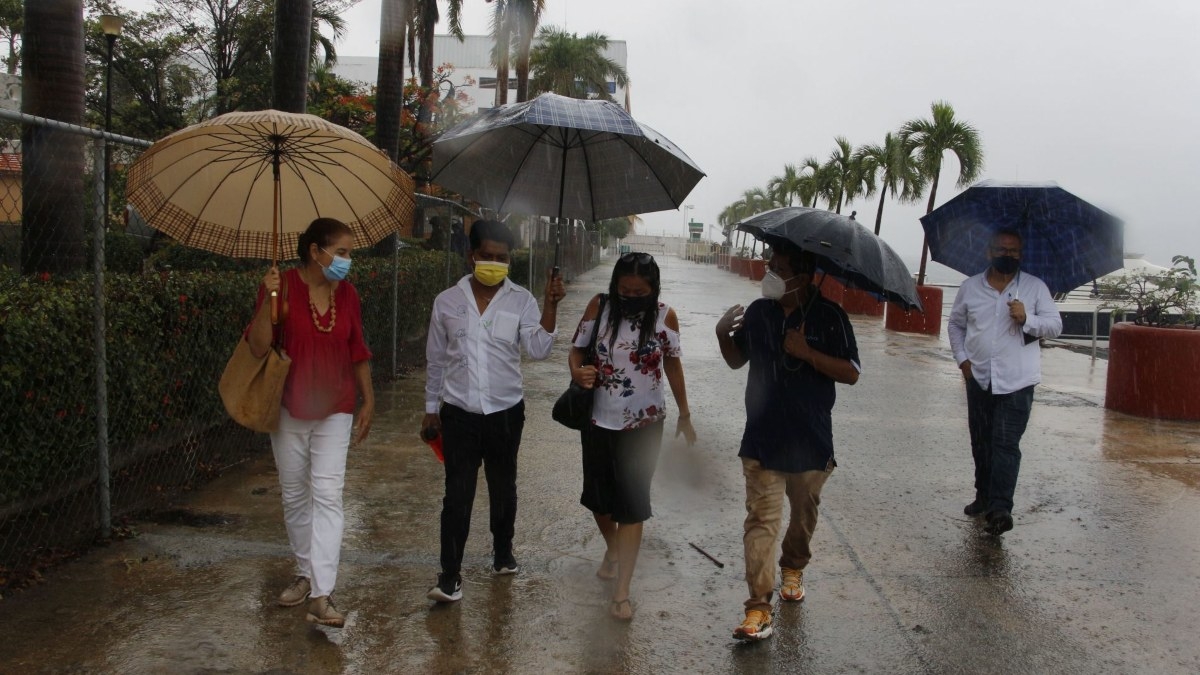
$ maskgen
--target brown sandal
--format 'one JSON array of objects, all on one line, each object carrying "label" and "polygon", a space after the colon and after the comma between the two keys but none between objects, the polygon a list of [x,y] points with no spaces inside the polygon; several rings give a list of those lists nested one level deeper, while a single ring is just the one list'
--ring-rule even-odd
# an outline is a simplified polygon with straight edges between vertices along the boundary
[{"label": "brown sandal", "polygon": [[596,576],[601,579],[606,581],[615,579],[618,575],[619,567],[619,561],[615,559],[611,560],[605,558],[596,573]]},{"label": "brown sandal", "polygon": [[610,600],[609,613],[612,618],[619,621],[626,622],[631,621],[633,617],[633,610],[630,600],[628,598],[621,600]]}]

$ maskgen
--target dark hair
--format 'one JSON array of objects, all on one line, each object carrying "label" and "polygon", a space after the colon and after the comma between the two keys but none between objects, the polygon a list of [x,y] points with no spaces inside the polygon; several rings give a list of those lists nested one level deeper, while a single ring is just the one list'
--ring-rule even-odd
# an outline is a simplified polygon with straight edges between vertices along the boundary
[{"label": "dark hair", "polygon": [[469,234],[469,243],[472,250],[480,249],[484,240],[489,240],[506,245],[510,251],[515,247],[515,241],[510,229],[504,223],[493,220],[480,220],[472,223]]},{"label": "dark hair", "polygon": [[802,249],[788,241],[779,241],[772,244],[771,257],[780,256],[787,258],[792,274],[815,274],[816,266],[816,255]]},{"label": "dark hair", "polygon": [[307,229],[299,237],[297,248],[297,254],[301,261],[306,264],[310,262],[309,250],[312,243],[316,243],[319,248],[327,248],[335,238],[348,234],[352,236],[353,232],[349,226],[339,220],[331,218],[317,218],[311,222]]},{"label": "dark hair", "polygon": [[652,305],[656,308],[652,315],[643,317],[638,340],[638,349],[642,348],[654,334],[657,321],[657,308],[661,287],[660,270],[652,255],[646,253],[632,252],[620,257],[614,267],[610,282],[608,299],[609,311],[608,325],[609,329],[609,346],[613,345],[623,317],[622,304],[617,289],[619,278],[627,276],[637,276],[643,279],[651,288]]},{"label": "dark hair", "polygon": [[1023,237],[1018,231],[1012,228],[1001,228],[994,232],[988,244],[992,245],[998,238],[1007,236],[1017,239],[1023,249]]}]

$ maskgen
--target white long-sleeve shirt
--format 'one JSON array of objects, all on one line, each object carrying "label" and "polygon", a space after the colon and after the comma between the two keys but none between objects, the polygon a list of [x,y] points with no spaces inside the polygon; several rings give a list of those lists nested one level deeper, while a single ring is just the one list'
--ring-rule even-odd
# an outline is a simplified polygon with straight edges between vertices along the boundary
[{"label": "white long-sleeve shirt", "polygon": [[506,279],[483,313],[479,313],[467,275],[437,296],[433,304],[427,340],[427,377],[425,399],[426,413],[437,413],[442,401],[475,413],[489,414],[510,408],[522,400],[521,346],[534,360],[543,360],[550,355],[556,332],[548,332],[540,325],[541,315],[536,299],[530,292]]},{"label": "white long-sleeve shirt", "polygon": [[[1040,347],[1036,341],[1026,343],[1025,334],[1035,338],[1055,338],[1062,332],[1062,320],[1048,288],[1041,279],[1020,271],[1002,292],[988,284],[985,272],[969,278],[959,287],[948,322],[948,335],[956,365],[968,360],[972,363],[972,374],[977,383],[996,394],[1007,394],[1041,382]],[[1026,308],[1026,323],[1021,327],[1010,317],[1008,303],[1012,300],[1020,300]]]}]

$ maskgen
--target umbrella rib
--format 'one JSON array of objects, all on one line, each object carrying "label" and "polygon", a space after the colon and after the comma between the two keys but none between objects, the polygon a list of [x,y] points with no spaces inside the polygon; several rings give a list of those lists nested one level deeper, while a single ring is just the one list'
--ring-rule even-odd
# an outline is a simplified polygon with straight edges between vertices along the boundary
[{"label": "umbrella rib", "polygon": [[506,203],[518,176],[521,174],[521,169],[526,163],[536,147],[546,138],[550,136],[551,127],[542,125],[537,125],[538,133],[534,134],[522,129],[521,130],[531,136],[533,140],[525,149],[525,153],[517,163],[515,169],[510,176],[502,193],[502,197],[500,201],[500,206],[503,207]]},{"label": "umbrella rib", "polygon": [[654,164],[636,147],[632,144],[627,136],[623,134],[616,134],[617,138],[620,142],[625,143],[646,166],[652,174],[676,210],[683,201],[677,202],[666,183],[663,180]]}]

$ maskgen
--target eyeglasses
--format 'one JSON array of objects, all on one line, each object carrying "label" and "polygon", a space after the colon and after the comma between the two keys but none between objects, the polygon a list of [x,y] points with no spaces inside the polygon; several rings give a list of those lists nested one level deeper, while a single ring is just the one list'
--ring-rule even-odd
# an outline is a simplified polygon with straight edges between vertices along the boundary
[{"label": "eyeglasses", "polygon": [[993,254],[1001,256],[1018,256],[1021,252],[1019,248],[993,247],[995,246],[989,248]]},{"label": "eyeglasses", "polygon": [[625,263],[635,262],[644,265],[652,262],[653,258],[650,254],[642,252],[630,252],[621,256],[620,262]]}]

